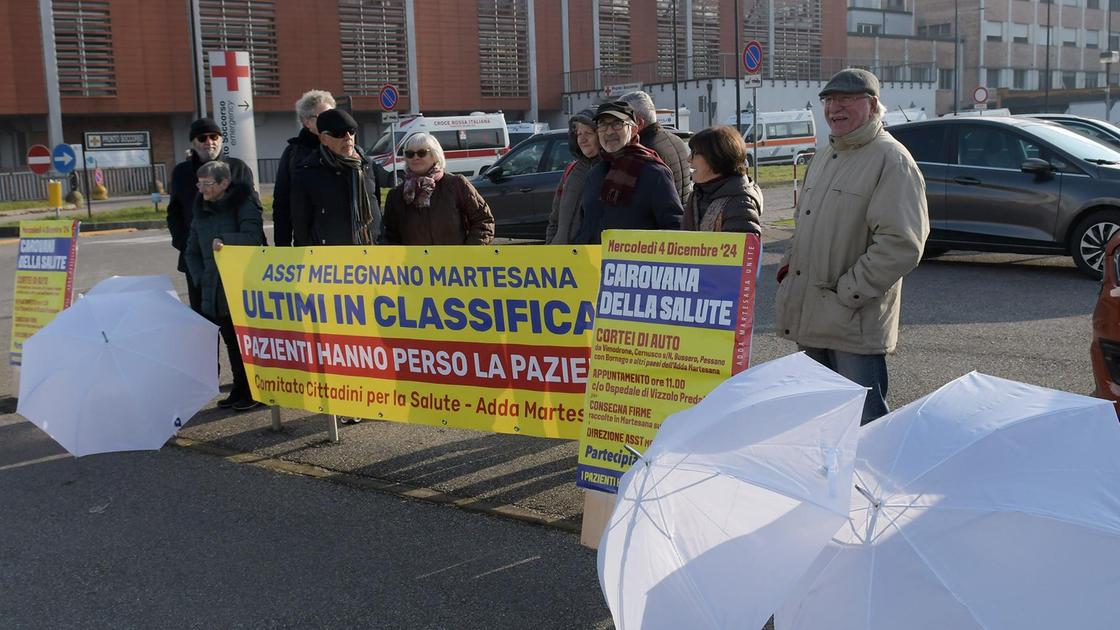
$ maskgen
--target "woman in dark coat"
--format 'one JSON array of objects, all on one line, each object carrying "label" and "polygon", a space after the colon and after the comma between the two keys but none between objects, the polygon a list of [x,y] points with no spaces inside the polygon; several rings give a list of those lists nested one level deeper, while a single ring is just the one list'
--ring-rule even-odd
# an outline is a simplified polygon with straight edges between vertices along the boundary
[{"label": "woman in dark coat", "polygon": [[214,255],[224,244],[256,246],[264,244],[262,210],[250,186],[243,182],[232,182],[229,165],[220,161],[210,161],[198,169],[198,184],[201,194],[196,200],[189,234],[184,251],[184,258],[190,272],[189,278],[197,284],[202,296],[201,312],[218,325],[227,350],[233,375],[233,388],[229,396],[218,403],[219,408],[232,408],[237,411],[246,411],[261,404],[252,399],[242,359]]},{"label": "woman in dark coat", "polygon": [[575,158],[566,168],[554,196],[549,222],[546,231],[545,243],[558,245],[572,243],[576,237],[582,224],[582,195],[588,174],[593,166],[598,162],[601,149],[593,120],[595,111],[587,109],[574,115],[569,121],[569,149]]},{"label": "woman in dark coat", "polygon": [[746,175],[746,147],[741,136],[730,126],[721,126],[702,130],[689,139],[690,156],[689,161],[692,168],[693,189],[686,203],[682,228],[688,230],[755,233],[761,237],[760,218],[763,208],[763,199],[760,188]]},{"label": "woman in dark coat", "polygon": [[464,176],[443,172],[446,164],[441,144],[429,133],[416,133],[405,142],[404,153],[407,167],[404,181],[390,192],[386,200],[384,220],[384,243],[394,245],[453,245],[490,244],[494,235],[494,219],[487,203]]}]

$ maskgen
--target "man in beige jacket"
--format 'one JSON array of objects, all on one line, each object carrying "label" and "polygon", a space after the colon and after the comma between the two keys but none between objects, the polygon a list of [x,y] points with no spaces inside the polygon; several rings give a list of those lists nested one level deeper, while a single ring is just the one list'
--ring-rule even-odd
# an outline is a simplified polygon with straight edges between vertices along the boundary
[{"label": "man in beige jacket", "polygon": [[863,69],[845,69],[833,76],[820,94],[830,132],[829,145],[816,154],[810,165],[795,214],[796,230],[778,271],[777,334],[797,343],[808,355],[842,375],[869,388],[862,417],[865,424],[885,414],[888,381],[885,357],[897,344],[902,278],[919,263],[929,228],[924,178],[906,149],[882,128],[878,78]]}]

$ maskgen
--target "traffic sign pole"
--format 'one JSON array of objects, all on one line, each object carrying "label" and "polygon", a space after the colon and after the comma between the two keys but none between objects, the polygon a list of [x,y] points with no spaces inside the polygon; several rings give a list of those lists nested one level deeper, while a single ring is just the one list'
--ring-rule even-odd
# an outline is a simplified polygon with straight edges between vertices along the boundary
[{"label": "traffic sign pole", "polygon": [[[752,133],[753,155],[752,164],[754,181],[758,182],[758,163],[757,124],[759,119],[758,86],[761,82],[759,77],[764,55],[761,43],[757,40],[750,40],[745,46],[742,53],[743,68],[747,71],[752,91],[753,114]],[[739,122],[739,115],[737,111],[735,120]]]},{"label": "traffic sign pole", "polygon": [[92,209],[91,204],[92,190],[89,172],[89,166],[90,156],[85,145],[83,143],[83,170],[86,194],[87,212],[88,217],[92,222]]},{"label": "traffic sign pole", "polygon": [[[383,113],[393,112],[399,101],[399,92],[395,86],[391,84],[386,84],[380,89],[378,100]],[[395,134],[397,119],[395,115],[390,121],[389,130],[390,140],[389,144],[390,148],[391,162],[392,184],[394,189],[398,184],[396,161],[396,138]]]}]

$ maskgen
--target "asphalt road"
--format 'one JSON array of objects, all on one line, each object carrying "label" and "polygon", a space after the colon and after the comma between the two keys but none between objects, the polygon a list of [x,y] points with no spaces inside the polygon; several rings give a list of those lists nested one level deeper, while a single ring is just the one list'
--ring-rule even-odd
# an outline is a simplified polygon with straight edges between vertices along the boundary
[{"label": "asphalt road", "polygon": [[[574,486],[576,443],[381,422],[344,427],[339,445],[327,442],[325,416],[297,410],[283,410],[284,432],[271,432],[267,410],[240,415],[206,408],[181,430],[178,447],[151,454],[101,456],[76,463],[65,458],[11,468],[12,464],[56,453],[37,430],[11,413],[16,383],[10,371],[0,369],[0,453],[0,532],[0,619],[30,620],[8,616],[31,606],[47,616],[60,602],[83,614],[131,613],[137,625],[162,625],[156,616],[176,609],[187,626],[194,611],[226,617],[226,625],[422,627],[473,627],[474,616],[489,627],[549,626],[551,620],[576,614],[559,627],[591,627],[607,621],[597,592],[593,555],[577,547],[583,494]],[[891,406],[903,405],[972,370],[1079,393],[1091,392],[1090,317],[1099,284],[1080,275],[1068,258],[953,252],[925,262],[905,280],[899,351],[889,359]],[[376,583],[414,578],[443,566],[434,558],[463,539],[455,559],[468,558],[467,549],[490,549],[478,530],[508,542],[512,550],[484,570],[538,554],[543,558],[526,577],[538,592],[572,592],[576,606],[557,599],[507,613],[504,602],[533,598],[510,582],[478,601],[451,578],[424,616],[407,617],[424,599],[413,590]],[[186,295],[165,231],[90,235],[81,239],[76,289],[82,292],[109,275],[163,273]],[[773,328],[774,272],[790,233],[791,191],[767,189],[763,265],[758,289],[752,359],[755,364],[793,352],[793,345],[776,337]],[[387,497],[372,489],[545,523],[545,528]],[[6,344],[10,326],[12,275],[0,273],[0,339]],[[350,604],[365,597],[366,609],[355,605],[339,618],[302,618],[296,611]],[[14,269],[15,245],[0,243],[0,269]],[[52,550],[57,541],[76,536],[83,544],[66,546],[75,559]],[[361,612],[382,611],[390,621],[379,626]],[[34,447],[11,449],[9,436],[18,434]],[[78,583],[80,598],[61,590],[63,583]],[[138,533],[135,549],[124,543],[128,530]],[[97,525],[119,513],[116,529]],[[115,603],[99,608],[93,601],[102,594]],[[75,616],[46,618],[81,625]],[[555,556],[517,545],[541,545]],[[376,573],[353,573],[367,567],[380,567]],[[185,535],[189,545],[169,543]],[[293,472],[319,481],[275,472]]]}]

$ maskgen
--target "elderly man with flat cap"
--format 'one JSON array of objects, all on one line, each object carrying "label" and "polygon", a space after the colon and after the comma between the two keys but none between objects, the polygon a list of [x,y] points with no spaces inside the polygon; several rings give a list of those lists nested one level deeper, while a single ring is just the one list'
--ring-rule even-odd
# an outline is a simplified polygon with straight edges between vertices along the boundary
[{"label": "elderly man with flat cap", "polygon": [[599,105],[593,118],[601,148],[600,161],[588,172],[582,196],[583,222],[574,242],[588,244],[601,244],[601,232],[610,229],[680,229],[683,216],[683,209],[670,171],[655,151],[639,143],[636,117],[630,105],[621,100]]},{"label": "elderly man with flat cap", "polygon": [[197,171],[203,164],[219,159],[229,165],[231,182],[247,184],[254,199],[258,199],[255,187],[253,171],[244,161],[231,157],[221,157],[223,139],[221,129],[212,118],[199,118],[191,124],[189,137],[191,146],[186,160],[176,165],[171,174],[170,187],[170,197],[167,210],[167,223],[174,248],[179,251],[178,269],[187,276],[188,297],[191,308],[201,314],[202,300],[201,291],[191,279],[183,254],[189,234],[196,200],[199,196]]},{"label": "elderly man with flat cap", "polygon": [[329,109],[317,115],[316,124],[319,133],[320,147],[298,164],[292,182],[291,213],[294,242],[295,246],[372,245],[379,241],[382,225],[379,186],[371,163],[356,144],[357,123],[348,112],[338,109]]},{"label": "elderly man with flat cap", "polygon": [[800,350],[838,373],[868,388],[863,413],[864,425],[888,412],[886,400],[888,381],[885,355],[894,351],[898,335],[902,278],[919,263],[929,228],[924,178],[907,150],[883,129],[879,80],[871,73],[861,69],[845,69],[834,75],[819,94],[830,133],[828,146],[816,154],[809,166],[795,213],[795,233],[779,267],[776,328],[779,335],[796,342]]}]

